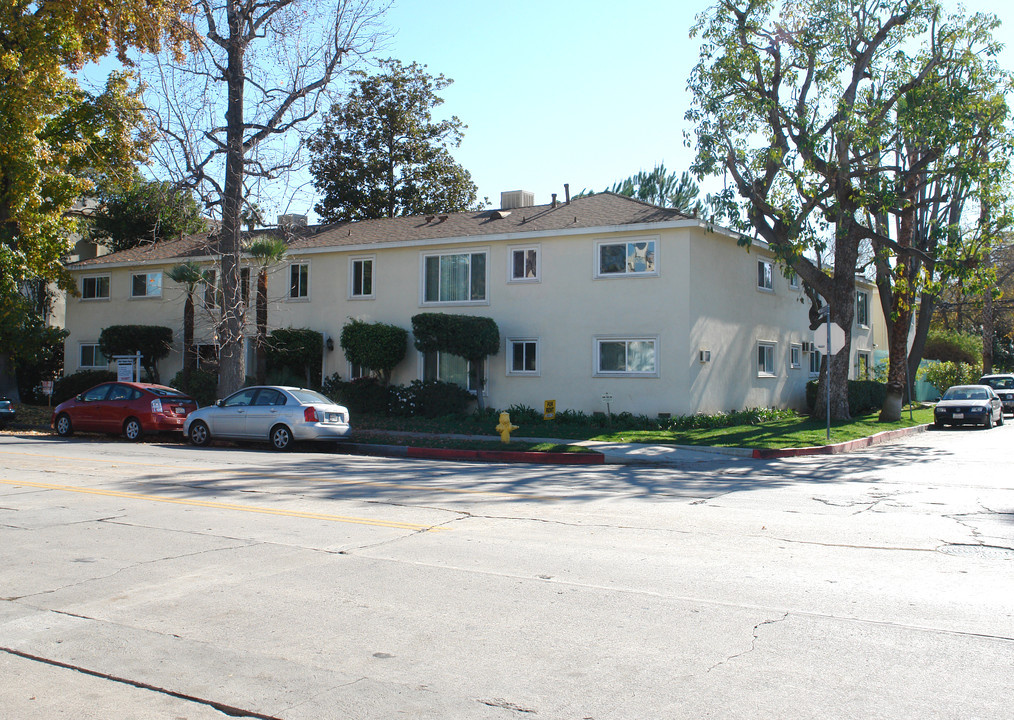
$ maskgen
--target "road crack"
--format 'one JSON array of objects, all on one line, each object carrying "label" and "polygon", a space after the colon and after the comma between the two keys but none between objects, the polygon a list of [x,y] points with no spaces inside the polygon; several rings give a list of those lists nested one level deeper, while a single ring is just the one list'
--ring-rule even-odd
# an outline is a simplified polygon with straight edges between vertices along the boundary
[{"label": "road crack", "polygon": [[709,673],[713,670],[738,658],[740,658],[754,651],[759,638],[760,627],[780,623],[788,619],[790,612],[784,612],[783,617],[765,620],[753,626],[751,643],[749,648],[741,652],[730,656],[710,667],[707,671]]}]

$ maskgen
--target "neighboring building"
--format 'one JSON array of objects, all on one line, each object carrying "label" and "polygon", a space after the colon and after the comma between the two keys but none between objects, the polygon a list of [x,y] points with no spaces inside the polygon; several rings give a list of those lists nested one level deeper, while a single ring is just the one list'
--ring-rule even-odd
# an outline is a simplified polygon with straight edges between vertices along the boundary
[{"label": "neighboring building", "polygon": [[[689,414],[759,407],[804,407],[804,386],[820,366],[808,325],[808,305],[799,283],[787,278],[764,244],[755,241],[749,251],[737,244],[739,236],[682,214],[607,192],[536,207],[530,192],[503,193],[502,209],[307,227],[288,225],[294,235],[284,262],[273,270],[269,281],[270,327],[309,327],[334,340],[322,361],[324,373],[353,378],[359,370],[348,365],[336,340],[348,318],[391,323],[411,331],[411,317],[423,311],[488,315],[500,326],[501,348],[486,367],[488,405],[502,409],[518,403],[542,410],[545,400],[555,400],[558,410],[604,411],[603,395],[610,395],[612,412]],[[100,331],[111,324],[156,324],[175,328],[177,345],[159,369],[168,378],[180,368],[184,291],[164,276],[165,271],[188,258],[212,264],[217,261],[213,239],[204,235],[145,246],[71,264],[82,296],[67,300],[66,372],[106,365],[96,345]],[[863,375],[884,327],[870,285],[863,285],[853,335],[853,376]],[[395,384],[433,377],[469,384],[466,362],[453,356],[421,356],[410,343],[408,356],[392,375]],[[203,358],[214,357],[218,294],[213,287],[198,292],[198,340]],[[256,268],[251,268],[243,284],[249,294],[248,329],[252,337]]]}]

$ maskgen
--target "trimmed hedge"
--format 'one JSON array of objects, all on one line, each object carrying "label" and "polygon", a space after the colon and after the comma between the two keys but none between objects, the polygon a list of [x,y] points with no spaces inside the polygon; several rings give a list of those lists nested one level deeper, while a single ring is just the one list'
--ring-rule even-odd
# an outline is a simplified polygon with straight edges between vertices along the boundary
[{"label": "trimmed hedge", "polygon": [[346,406],[353,415],[359,413],[410,417],[417,416],[432,418],[450,415],[463,415],[474,398],[471,393],[455,384],[438,381],[413,381],[409,386],[388,386],[372,376],[344,381],[336,374],[326,379],[322,386],[322,393]]},{"label": "trimmed hedge", "polygon": [[[848,391],[849,413],[853,416],[881,408],[887,395],[886,384],[872,380],[848,380]],[[806,401],[811,415],[815,409],[818,380],[810,380],[806,386]]]},{"label": "trimmed hedge", "polygon": [[200,406],[212,405],[216,402],[217,394],[218,377],[217,373],[196,369],[191,371],[189,385],[184,386],[183,379],[184,374],[182,370],[177,373],[168,385],[185,393],[196,400]]}]

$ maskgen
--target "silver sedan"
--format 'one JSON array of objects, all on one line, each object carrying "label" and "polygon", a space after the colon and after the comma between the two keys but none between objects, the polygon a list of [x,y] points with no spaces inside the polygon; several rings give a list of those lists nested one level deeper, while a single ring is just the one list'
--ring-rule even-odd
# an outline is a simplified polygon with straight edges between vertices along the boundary
[{"label": "silver sedan", "polygon": [[344,438],[350,430],[348,410],[315,391],[288,386],[255,386],[242,389],[210,406],[191,412],[183,426],[184,435],[196,446],[205,446],[215,439],[269,441],[276,450],[286,450],[296,441],[338,441]]}]

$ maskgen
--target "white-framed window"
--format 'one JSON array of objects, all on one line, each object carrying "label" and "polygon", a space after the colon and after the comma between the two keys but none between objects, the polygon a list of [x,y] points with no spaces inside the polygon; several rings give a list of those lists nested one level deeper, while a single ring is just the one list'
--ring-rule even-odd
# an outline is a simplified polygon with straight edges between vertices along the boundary
[{"label": "white-framed window", "polygon": [[658,337],[596,337],[594,349],[595,364],[593,373],[598,376],[658,377]]},{"label": "white-framed window", "polygon": [[770,342],[759,342],[757,346],[757,373],[758,377],[771,377],[775,376],[774,354],[775,354],[775,344]]},{"label": "white-framed window", "polygon": [[861,351],[857,353],[856,360],[856,380],[869,380],[871,373],[871,362],[870,353]]},{"label": "white-framed window", "polygon": [[790,368],[795,369],[800,369],[802,365],[802,346],[797,344],[792,344],[790,347]]},{"label": "white-framed window", "polygon": [[809,354],[809,373],[811,376],[815,376],[819,375],[820,371],[822,355],[818,350],[814,349]]},{"label": "white-framed window", "polygon": [[371,299],[375,298],[374,287],[374,264],[376,259],[372,256],[367,257],[351,258],[349,264],[349,297],[353,299]]},{"label": "white-framed window", "polygon": [[98,275],[96,276],[86,276],[82,278],[81,293],[82,300],[108,300],[110,297],[110,275]]},{"label": "white-framed window", "polygon": [[527,247],[513,247],[509,249],[509,273],[508,282],[538,282],[541,278],[541,259],[539,246],[529,246]]},{"label": "white-framed window", "polygon": [[102,353],[97,343],[82,343],[80,346],[79,359],[79,368],[104,368],[108,366],[108,360]]},{"label": "white-framed window", "polygon": [[477,389],[479,381],[476,369],[471,362],[459,356],[443,352],[430,352],[422,354],[422,380],[436,380],[456,384],[474,393]]},{"label": "white-framed window", "polygon": [[203,296],[205,309],[214,309],[217,304],[217,296],[218,292],[217,283],[217,273],[213,268],[205,271],[204,291]]},{"label": "white-framed window", "polygon": [[869,293],[860,290],[856,292],[856,323],[861,327],[869,327]]},{"label": "white-framed window", "polygon": [[369,377],[371,374],[370,369],[362,365],[349,362],[347,366],[350,379],[356,379]]},{"label": "white-framed window", "polygon": [[798,290],[800,287],[800,279],[797,273],[793,270],[789,269],[787,272],[788,285],[790,289],[794,290]]},{"label": "white-framed window", "polygon": [[436,254],[427,254],[422,256],[422,304],[478,304],[487,302],[488,266],[488,249],[452,253]]},{"label": "white-framed window", "polygon": [[309,263],[294,263],[290,265],[290,278],[289,299],[300,300],[308,299],[309,295],[310,269]]},{"label": "white-framed window", "polygon": [[507,343],[507,375],[519,375],[536,376],[540,374],[539,357],[539,341],[535,338],[508,338]]},{"label": "white-framed window", "polygon": [[657,261],[657,237],[634,237],[619,242],[609,241],[598,242],[596,246],[596,277],[635,276],[658,276]]},{"label": "white-framed window", "polygon": [[770,261],[764,260],[757,260],[757,289],[765,291],[773,291],[773,265]]},{"label": "white-framed window", "polygon": [[131,286],[131,298],[148,298],[161,297],[162,291],[162,272],[152,272],[150,273],[136,273],[132,275]]}]

